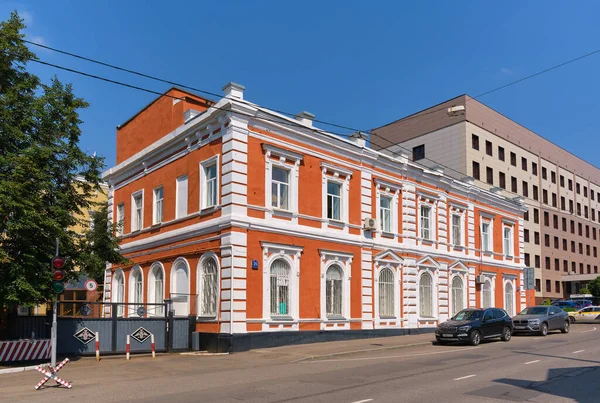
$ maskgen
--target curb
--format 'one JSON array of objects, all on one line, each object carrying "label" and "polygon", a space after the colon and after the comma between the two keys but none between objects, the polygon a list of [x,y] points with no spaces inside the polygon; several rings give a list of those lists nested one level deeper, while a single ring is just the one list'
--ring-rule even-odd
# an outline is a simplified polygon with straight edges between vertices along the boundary
[{"label": "curb", "polygon": [[291,363],[300,363],[300,362],[316,360],[332,358],[347,355],[369,352],[382,351],[394,349],[398,349],[408,347],[412,347],[426,345],[430,345],[433,341],[429,341],[425,342],[422,342],[407,344],[389,346],[374,348],[356,350],[346,351],[321,355],[316,355],[304,357],[290,362]]},{"label": "curb", "polygon": [[10,368],[2,369],[0,370],[0,374],[15,373],[33,370],[35,370],[37,366],[42,366],[51,364],[49,363],[44,363],[46,364],[42,364],[31,366],[22,367]]}]

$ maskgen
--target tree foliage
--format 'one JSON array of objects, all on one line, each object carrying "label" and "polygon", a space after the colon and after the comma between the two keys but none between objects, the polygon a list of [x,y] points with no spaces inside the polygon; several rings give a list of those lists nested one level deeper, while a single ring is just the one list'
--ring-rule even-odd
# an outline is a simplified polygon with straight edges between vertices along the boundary
[{"label": "tree foliage", "polygon": [[594,297],[600,297],[600,276],[588,283],[587,288]]},{"label": "tree foliage", "polygon": [[[67,270],[79,267],[85,272],[90,268],[97,275],[100,264],[98,259],[121,261],[113,255],[119,242],[110,234],[106,235],[111,242],[93,235],[83,237],[77,236],[72,229],[78,222],[79,213],[92,207],[90,197],[95,190],[102,191],[99,186],[103,159],[87,154],[78,147],[81,134],[79,111],[89,105],[74,94],[71,85],[64,85],[56,77],[48,84],[43,84],[38,77],[26,71],[27,62],[37,57],[22,43],[24,24],[15,11],[8,20],[0,23],[0,306],[12,303],[28,304],[46,301],[49,296],[50,275],[49,264],[55,252],[55,239],[59,240],[60,252],[67,260]],[[104,233],[108,228],[105,220]],[[111,251],[101,250],[107,246]]]}]

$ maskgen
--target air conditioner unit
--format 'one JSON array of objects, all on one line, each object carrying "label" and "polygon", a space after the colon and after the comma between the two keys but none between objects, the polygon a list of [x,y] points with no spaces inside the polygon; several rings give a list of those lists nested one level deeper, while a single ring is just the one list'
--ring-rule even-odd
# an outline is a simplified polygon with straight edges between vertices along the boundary
[{"label": "air conditioner unit", "polygon": [[366,230],[375,230],[377,227],[377,223],[376,219],[372,218],[365,218],[363,222],[363,229]]},{"label": "air conditioner unit", "polygon": [[475,278],[475,280],[477,284],[481,284],[485,283],[485,276],[481,275],[477,275]]}]

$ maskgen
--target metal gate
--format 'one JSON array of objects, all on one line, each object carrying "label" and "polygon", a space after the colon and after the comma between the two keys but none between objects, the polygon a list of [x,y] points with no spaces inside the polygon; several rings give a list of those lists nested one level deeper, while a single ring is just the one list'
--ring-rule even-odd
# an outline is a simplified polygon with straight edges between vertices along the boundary
[{"label": "metal gate", "polygon": [[150,334],[154,335],[155,348],[157,352],[176,351],[182,351],[191,349],[191,333],[195,327],[195,316],[183,317],[175,317],[171,301],[167,300],[162,304],[83,302],[74,307],[70,307],[66,311],[59,305],[58,312],[70,314],[58,316],[57,321],[58,326],[57,353],[61,355],[95,355],[95,333],[99,334],[99,348],[101,354],[116,354],[125,352],[127,335],[131,336],[130,348],[132,353],[138,353],[151,352],[151,341]]}]

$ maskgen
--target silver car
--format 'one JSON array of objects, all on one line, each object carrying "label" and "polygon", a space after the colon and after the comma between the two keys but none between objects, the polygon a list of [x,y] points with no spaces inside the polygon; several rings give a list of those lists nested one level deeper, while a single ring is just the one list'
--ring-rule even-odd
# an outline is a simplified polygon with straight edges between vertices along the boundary
[{"label": "silver car", "polygon": [[559,308],[554,306],[535,306],[526,308],[517,315],[513,317],[514,329],[514,333],[522,332],[533,333],[537,333],[543,336],[547,335],[548,331],[555,330],[559,330],[563,333],[568,333],[570,328],[570,323],[568,313]]}]

